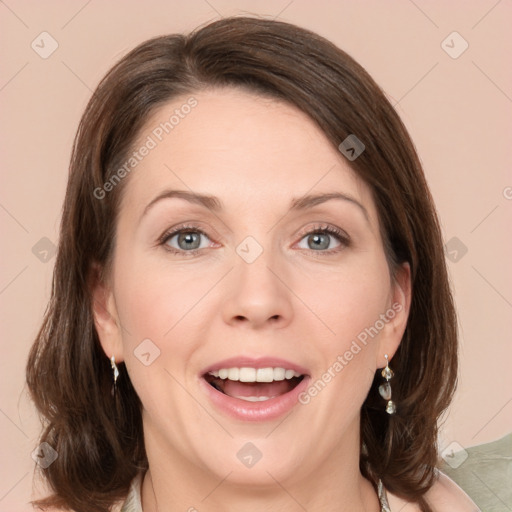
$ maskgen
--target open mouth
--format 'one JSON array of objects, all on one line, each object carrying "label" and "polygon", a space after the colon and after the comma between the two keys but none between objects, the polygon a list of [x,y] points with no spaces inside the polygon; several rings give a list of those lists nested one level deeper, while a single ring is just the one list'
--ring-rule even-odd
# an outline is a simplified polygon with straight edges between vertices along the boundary
[{"label": "open mouth", "polygon": [[251,402],[260,402],[281,396],[291,391],[304,379],[305,375],[297,372],[293,370],[280,367],[256,368],[243,367],[239,368],[234,367],[232,368],[224,368],[217,370],[208,372],[202,376],[207,383],[218,391],[230,397]]}]

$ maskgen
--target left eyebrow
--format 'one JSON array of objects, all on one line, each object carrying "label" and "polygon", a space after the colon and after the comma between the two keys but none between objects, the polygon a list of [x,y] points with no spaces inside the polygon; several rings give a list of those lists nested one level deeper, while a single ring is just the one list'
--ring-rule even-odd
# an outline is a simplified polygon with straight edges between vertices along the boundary
[{"label": "left eyebrow", "polygon": [[370,222],[368,212],[362,204],[353,197],[344,193],[336,192],[334,193],[326,193],[306,195],[296,199],[293,199],[290,210],[300,210],[307,209],[333,199],[348,201],[350,203],[358,207],[363,214],[368,223]]}]

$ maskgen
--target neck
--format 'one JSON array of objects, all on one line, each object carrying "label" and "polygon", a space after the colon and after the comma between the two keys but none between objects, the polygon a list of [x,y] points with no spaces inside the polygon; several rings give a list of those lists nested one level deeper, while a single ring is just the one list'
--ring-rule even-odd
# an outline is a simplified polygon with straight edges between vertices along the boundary
[{"label": "neck", "polygon": [[[270,468],[260,468],[260,473],[256,474],[256,465],[251,470],[255,483],[241,481],[239,474],[240,468],[235,464],[221,474],[210,470],[200,463],[196,464],[169,445],[164,453],[161,448],[164,441],[148,428],[145,434],[147,451],[150,470],[146,474],[143,481],[141,497],[144,512],[216,512],[220,510],[227,512],[253,512],[261,510],[278,510],[284,512],[297,512],[306,510],[310,512],[380,512],[379,500],[372,484],[363,477],[359,470],[359,435],[348,436],[325,458],[308,467],[305,462],[296,465],[292,474]],[[358,433],[358,429],[351,429],[352,432]]]}]

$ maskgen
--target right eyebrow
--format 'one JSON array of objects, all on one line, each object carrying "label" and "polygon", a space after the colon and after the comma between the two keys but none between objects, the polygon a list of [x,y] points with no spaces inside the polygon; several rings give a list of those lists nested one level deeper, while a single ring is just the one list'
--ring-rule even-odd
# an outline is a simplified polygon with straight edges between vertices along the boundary
[{"label": "right eyebrow", "polygon": [[216,212],[220,211],[222,208],[221,202],[217,197],[213,196],[196,193],[180,190],[167,190],[154,198],[145,208],[141,216],[141,218],[158,202],[165,199],[176,198],[183,199],[195,204],[198,204]]}]

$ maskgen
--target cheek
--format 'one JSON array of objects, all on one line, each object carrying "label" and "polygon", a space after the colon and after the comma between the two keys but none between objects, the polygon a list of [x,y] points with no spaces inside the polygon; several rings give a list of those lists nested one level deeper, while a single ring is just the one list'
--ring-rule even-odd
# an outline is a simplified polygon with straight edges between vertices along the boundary
[{"label": "cheek", "polygon": [[116,287],[116,303],[118,311],[126,326],[127,331],[136,339],[131,340],[135,342],[140,338],[151,338],[163,345],[168,345],[173,333],[182,323],[187,323],[189,319],[201,309],[201,301],[219,278],[212,273],[196,272],[192,266],[184,267],[172,266],[166,262],[165,258],[153,259],[147,258],[143,254],[138,257],[135,255],[123,261],[119,260]]},{"label": "cheek", "polygon": [[182,403],[182,390],[173,378],[185,383],[187,364],[204,341],[204,324],[218,308],[211,308],[209,292],[219,280],[218,272],[199,272],[190,266],[171,266],[165,258],[151,259],[141,255],[133,254],[128,258],[117,260],[115,289],[117,310],[123,324],[122,337],[124,358],[131,379],[146,408],[157,412],[162,405],[154,401],[171,393],[176,411],[187,404]]},{"label": "cheek", "polygon": [[338,342],[329,344],[338,349],[343,347],[346,342],[355,338],[367,328],[375,324],[386,310],[390,289],[390,281],[388,267],[386,261],[381,258],[369,257],[368,261],[342,267],[334,272],[310,273],[307,279],[302,281],[298,295],[305,298],[304,302],[316,315],[321,322],[317,325],[324,324],[326,334],[325,339],[329,339],[329,330],[331,335]]},{"label": "cheek", "polygon": [[[314,281],[308,282],[302,293],[309,289],[311,300],[308,304],[322,322],[317,322],[315,330],[326,334],[316,336],[314,349],[311,353],[315,355],[316,360],[314,377],[303,399],[305,404],[310,403],[315,409],[316,418],[312,421],[317,427],[323,429],[327,438],[337,437],[340,427],[356,421],[363,403],[369,391],[375,372],[375,356],[378,345],[379,334],[383,326],[381,318],[386,312],[390,289],[390,280],[387,262],[379,257],[369,257],[363,264],[351,265],[340,271],[327,276],[316,275]],[[328,449],[327,440],[324,449]]]},{"label": "cheek", "polygon": [[302,292],[306,297],[306,287],[311,300],[308,304],[322,322],[316,322],[315,333],[324,333],[315,337],[316,373],[310,398],[327,416],[323,418],[327,423],[329,414],[336,425],[354,420],[369,390],[375,371],[375,356],[382,327],[381,315],[386,313],[390,289],[390,280],[388,267],[385,258],[368,254],[366,261],[359,261],[327,276],[316,274],[314,279],[308,281]]},{"label": "cheek", "polygon": [[[176,418],[191,405],[178,382],[183,383],[186,363],[197,348],[199,338],[195,320],[200,312],[200,300],[211,286],[210,280],[194,279],[191,273],[174,269],[170,270],[165,261],[157,264],[151,264],[142,256],[133,255],[129,258],[118,260],[115,288],[117,310],[123,326],[122,333],[123,355],[130,378],[148,414],[152,417],[158,416],[163,408],[170,411],[170,415]],[[173,426],[167,425],[170,432],[181,427],[177,424]]]}]

